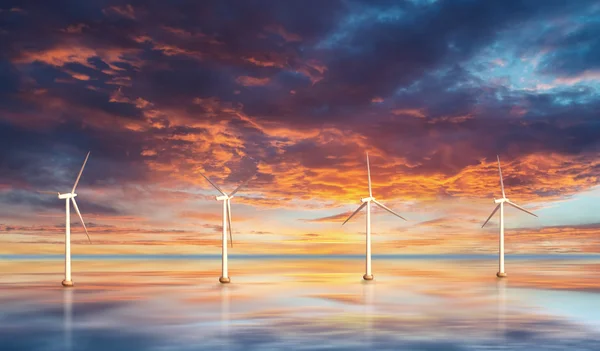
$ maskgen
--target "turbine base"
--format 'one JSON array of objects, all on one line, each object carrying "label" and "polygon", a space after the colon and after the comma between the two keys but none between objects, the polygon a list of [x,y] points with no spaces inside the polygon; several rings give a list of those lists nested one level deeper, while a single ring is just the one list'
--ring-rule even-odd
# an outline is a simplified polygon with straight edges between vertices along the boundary
[{"label": "turbine base", "polygon": [[228,277],[220,277],[219,280],[220,283],[225,284],[230,283],[230,278]]},{"label": "turbine base", "polygon": [[63,280],[62,283],[63,287],[73,287],[74,285],[75,284],[71,281]]},{"label": "turbine base", "polygon": [[365,274],[364,276],[363,274],[363,279],[369,281],[374,279],[373,275],[371,275]]},{"label": "turbine base", "polygon": [[502,278],[507,277],[507,273],[503,272],[499,272],[496,274],[498,278]]}]

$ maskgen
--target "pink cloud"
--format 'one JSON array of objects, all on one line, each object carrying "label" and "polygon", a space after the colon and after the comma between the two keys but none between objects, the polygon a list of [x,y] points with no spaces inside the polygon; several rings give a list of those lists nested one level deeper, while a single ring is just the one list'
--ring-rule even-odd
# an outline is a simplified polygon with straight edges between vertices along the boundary
[{"label": "pink cloud", "polygon": [[239,76],[236,80],[237,83],[242,85],[245,86],[263,86],[267,85],[270,81],[270,78],[259,78],[248,76]]},{"label": "pink cloud", "polygon": [[585,81],[596,80],[596,81],[600,80],[600,70],[587,70],[575,76],[570,76],[560,77],[555,80],[555,82],[560,84],[573,85]]},{"label": "pink cloud", "polygon": [[395,115],[406,115],[418,118],[424,118],[426,117],[424,113],[421,110],[417,109],[395,109],[391,112]]},{"label": "pink cloud", "polygon": [[283,38],[286,42],[297,42],[302,40],[302,37],[296,34],[286,31],[284,27],[281,25],[273,25],[265,27],[267,28],[264,29],[269,32],[274,33],[278,35]]}]

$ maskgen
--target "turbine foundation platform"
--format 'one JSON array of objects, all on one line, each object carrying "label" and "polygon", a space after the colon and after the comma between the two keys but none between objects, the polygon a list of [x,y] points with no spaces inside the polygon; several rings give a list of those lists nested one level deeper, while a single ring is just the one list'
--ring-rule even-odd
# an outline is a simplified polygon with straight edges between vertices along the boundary
[{"label": "turbine foundation platform", "polygon": [[503,272],[498,272],[497,275],[498,278],[502,278],[507,277],[507,273]]},{"label": "turbine foundation platform", "polygon": [[363,274],[363,279],[369,281],[374,279],[373,275],[369,275],[365,274],[364,276]]},{"label": "turbine foundation platform", "polygon": [[220,277],[219,280],[220,283],[225,284],[230,283],[230,278],[228,277]]},{"label": "turbine foundation platform", "polygon": [[75,284],[71,281],[63,280],[62,283],[63,286],[66,287],[73,287],[74,285]]}]

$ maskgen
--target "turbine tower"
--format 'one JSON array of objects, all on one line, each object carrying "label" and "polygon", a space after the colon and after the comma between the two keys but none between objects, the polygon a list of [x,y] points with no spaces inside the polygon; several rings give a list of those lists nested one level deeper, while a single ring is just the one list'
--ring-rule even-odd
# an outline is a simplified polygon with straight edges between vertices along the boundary
[{"label": "turbine tower", "polygon": [[39,193],[54,194],[58,194],[58,198],[66,201],[66,215],[65,248],[65,278],[62,282],[63,287],[71,287],[74,285],[71,277],[71,263],[70,236],[71,232],[70,227],[70,200],[72,203],[74,208],[80,219],[89,242],[91,243],[91,240],[83,219],[76,202],[75,198],[77,195],[75,191],[90,154],[90,152],[88,152],[74,185],[70,193],[65,193],[42,191]]},{"label": "turbine tower", "polygon": [[378,206],[396,216],[406,221],[406,219],[401,216],[379,202],[373,197],[371,183],[371,178],[369,160],[368,152],[366,153],[367,161],[368,181],[369,193],[369,197],[363,198],[361,200],[362,203],[355,212],[350,215],[342,225],[346,223],[353,217],[362,209],[366,206],[367,207],[366,214],[366,272],[363,277],[364,280],[373,280],[373,277],[371,269],[371,202],[375,203]]},{"label": "turbine tower", "polygon": [[499,173],[502,195],[501,199],[494,199],[494,203],[498,204],[495,208],[482,226],[482,228],[486,225],[493,215],[500,209],[500,215],[499,238],[499,270],[497,273],[497,277],[502,278],[507,276],[504,267],[504,205],[505,203],[517,209],[536,217],[538,217],[537,215],[529,211],[528,211],[506,198],[503,182],[502,174],[500,165],[499,156],[497,155]]},{"label": "turbine tower", "polygon": [[230,244],[233,248],[231,225],[231,200],[237,192],[251,180],[256,174],[251,177],[241,184],[229,195],[224,192],[213,182],[205,175],[203,173],[199,172],[221,195],[216,197],[216,201],[223,201],[223,219],[222,242],[222,274],[219,280],[222,284],[230,283],[230,279],[228,275],[227,246],[227,231],[229,231]]}]

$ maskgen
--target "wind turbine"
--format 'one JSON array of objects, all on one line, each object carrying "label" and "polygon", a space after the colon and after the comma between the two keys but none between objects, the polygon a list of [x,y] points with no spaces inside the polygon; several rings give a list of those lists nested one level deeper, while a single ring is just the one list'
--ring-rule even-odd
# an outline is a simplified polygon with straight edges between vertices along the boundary
[{"label": "wind turbine", "polygon": [[63,287],[71,287],[74,285],[71,279],[71,261],[70,238],[70,204],[69,200],[71,200],[74,208],[80,219],[89,242],[91,243],[91,240],[83,219],[76,202],[75,198],[77,195],[75,191],[81,176],[90,154],[90,152],[88,152],[74,185],[70,193],[65,193],[42,191],[39,193],[54,194],[58,194],[58,198],[66,201],[66,214],[65,259],[65,278],[62,282]]},{"label": "wind turbine", "polygon": [[362,203],[355,212],[350,215],[342,225],[346,223],[362,209],[366,206],[367,207],[366,214],[366,272],[363,277],[364,280],[373,280],[373,276],[371,270],[371,206],[371,202],[375,203],[378,206],[396,216],[406,221],[406,219],[401,216],[379,202],[373,197],[371,183],[371,178],[369,161],[368,152],[366,154],[367,159],[368,181],[369,193],[369,197],[363,198],[361,200]]},{"label": "wind turbine", "polygon": [[205,175],[203,173],[199,172],[221,195],[216,197],[216,201],[223,201],[223,218],[222,241],[222,274],[219,280],[221,284],[230,283],[230,279],[228,275],[227,248],[227,231],[229,231],[230,243],[231,247],[233,247],[231,224],[231,200],[237,192],[251,180],[257,174],[253,174],[249,179],[242,183],[229,195],[224,192],[213,182]]},{"label": "wind turbine", "polygon": [[494,199],[494,203],[498,204],[495,208],[482,226],[482,228],[486,225],[493,215],[500,209],[500,221],[499,244],[499,270],[496,276],[500,278],[508,276],[507,275],[504,269],[504,205],[505,203],[517,209],[536,217],[539,217],[533,213],[528,211],[506,198],[503,182],[502,174],[500,165],[499,156],[497,155],[498,166],[500,179],[501,190],[503,195],[501,199]]}]

